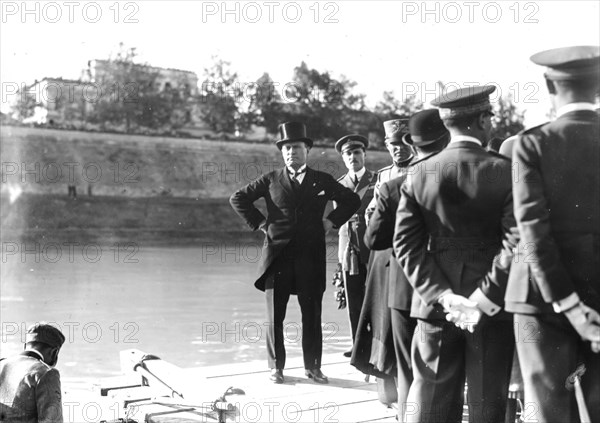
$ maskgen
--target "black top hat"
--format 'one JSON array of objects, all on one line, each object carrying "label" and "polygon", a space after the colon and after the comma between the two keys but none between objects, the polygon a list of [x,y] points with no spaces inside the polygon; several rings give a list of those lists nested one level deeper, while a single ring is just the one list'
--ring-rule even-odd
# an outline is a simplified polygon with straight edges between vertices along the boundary
[{"label": "black top hat", "polygon": [[308,147],[312,147],[313,143],[311,139],[307,137],[306,132],[306,127],[304,123],[300,122],[291,121],[283,123],[278,126],[279,135],[280,139],[276,143],[277,147],[281,149],[284,143],[303,141]]},{"label": "black top hat", "polygon": [[411,116],[408,125],[409,129],[409,133],[405,134],[403,138],[404,143],[411,146],[420,147],[430,144],[449,136],[449,132],[446,127],[445,127],[437,109],[430,109],[420,111]]},{"label": "black top hat", "polygon": [[369,143],[367,138],[361,135],[357,134],[351,134],[343,137],[338,140],[335,144],[335,148],[338,153],[342,153],[342,149],[346,150],[350,148],[361,148],[365,150],[368,148]]}]

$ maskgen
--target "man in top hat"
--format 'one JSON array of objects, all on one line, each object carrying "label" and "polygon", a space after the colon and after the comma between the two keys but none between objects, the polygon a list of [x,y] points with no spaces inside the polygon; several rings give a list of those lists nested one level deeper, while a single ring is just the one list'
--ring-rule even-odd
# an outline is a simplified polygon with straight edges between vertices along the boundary
[{"label": "man in top hat", "polygon": [[[410,347],[417,319],[410,317],[410,313],[413,290],[404,273],[393,254],[393,236],[395,228],[396,214],[401,194],[401,188],[406,178],[405,174],[382,184],[379,189],[376,206],[365,234],[365,244],[373,250],[385,250],[389,258],[388,274],[389,288],[387,303],[391,313],[391,325],[397,365],[397,378],[398,404],[404,404],[413,379]],[[415,159],[411,162],[411,166],[425,160],[440,151],[448,144],[450,136],[440,117],[437,109],[430,109],[418,112],[411,117],[408,124],[409,132],[403,136],[404,143],[412,148],[415,154]],[[403,407],[399,407],[400,413]]]},{"label": "man in top hat", "polygon": [[519,174],[513,181],[514,208],[520,239],[512,265],[506,296],[506,309],[514,313],[517,348],[524,383],[526,408],[532,410],[531,417],[540,422],[568,422],[584,421],[584,415],[578,411],[574,394],[567,389],[565,380],[584,362],[587,371],[580,379],[591,421],[600,422],[600,239],[600,120],[593,104],[600,85],[600,48],[596,46],[577,46],[544,51],[531,56],[532,62],[547,67],[545,76],[557,116],[554,121],[527,130],[519,135],[513,146],[513,163]]},{"label": "man in top hat", "polygon": [[60,330],[46,323],[40,322],[28,328],[23,352],[15,356],[0,360],[0,422],[35,423],[39,422],[50,423],[63,423],[60,376],[58,370],[54,367],[58,360],[58,356],[65,339]]},{"label": "man in top hat", "polygon": [[484,149],[491,130],[491,107],[488,96],[495,90],[492,85],[465,88],[445,94],[432,101],[432,105],[439,107],[439,113],[451,136],[448,146],[440,152],[412,166],[403,187],[397,212],[394,245],[396,256],[415,292],[410,315],[418,320],[411,348],[414,378],[404,408],[404,419],[409,422],[461,422],[464,382],[467,378],[470,422],[504,422],[508,388],[514,345],[511,318],[502,310],[504,291],[508,277],[509,259],[499,253],[514,241],[512,232],[502,230],[513,226],[510,161],[500,154]]},{"label": "man in top hat", "polygon": [[[339,229],[338,257],[341,264],[348,313],[350,324],[352,339],[354,341],[364,297],[366,273],[366,266],[368,262],[370,251],[365,245],[363,239],[366,227],[364,213],[373,198],[374,189],[377,178],[377,174],[365,168],[366,150],[369,144],[367,138],[358,134],[351,134],[340,138],[335,145],[335,149],[342,157],[348,172],[337,180],[340,184],[354,191],[361,199],[361,206],[348,222]],[[350,358],[352,351],[346,351],[343,355]]]},{"label": "man in top hat", "polygon": [[[298,122],[287,122],[279,126],[280,139],[276,142],[286,166],[265,174],[234,193],[230,199],[231,206],[252,230],[261,229],[266,235],[258,268],[258,276],[254,286],[266,293],[268,320],[267,341],[268,363],[271,370],[271,380],[276,383],[284,383],[283,371],[286,359],[283,330],[283,323],[289,298],[293,294],[297,295],[302,317],[302,347],[306,375],[318,383],[327,383],[328,379],[321,371],[322,340],[321,313],[322,297],[326,287],[326,252],[325,235],[331,229],[340,227],[360,208],[360,198],[351,190],[338,183],[330,174],[311,169],[306,164],[313,141],[307,137],[305,124]],[[263,215],[254,204],[260,197],[266,201],[267,216]],[[323,219],[327,201],[336,201],[337,207]]]}]

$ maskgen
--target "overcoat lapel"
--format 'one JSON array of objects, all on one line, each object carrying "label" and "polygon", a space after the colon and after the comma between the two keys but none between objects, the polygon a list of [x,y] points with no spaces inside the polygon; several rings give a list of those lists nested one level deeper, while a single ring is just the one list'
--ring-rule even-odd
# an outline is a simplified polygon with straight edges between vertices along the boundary
[{"label": "overcoat lapel", "polygon": [[360,197],[362,199],[366,192],[365,188],[368,187],[371,181],[372,175],[370,171],[366,170],[362,177],[359,181],[358,185],[354,190]]},{"label": "overcoat lapel", "polygon": [[291,180],[290,179],[285,168],[279,170],[279,174],[278,179],[280,184],[283,188],[287,195],[291,197],[291,198],[295,198],[295,195]]}]

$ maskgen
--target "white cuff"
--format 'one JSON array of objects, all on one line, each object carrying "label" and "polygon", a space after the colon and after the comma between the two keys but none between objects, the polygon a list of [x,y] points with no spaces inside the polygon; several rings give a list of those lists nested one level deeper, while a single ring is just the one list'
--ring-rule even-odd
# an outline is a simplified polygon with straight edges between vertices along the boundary
[{"label": "white cuff", "polygon": [[561,313],[576,306],[580,302],[580,298],[576,292],[573,293],[566,297],[558,301],[552,303],[553,310],[557,313]]},{"label": "white cuff", "polygon": [[452,289],[446,289],[446,290],[441,293],[443,294],[441,294],[437,297],[436,302],[441,304],[440,301],[445,295],[449,294],[453,294],[453,293]]},{"label": "white cuff", "polygon": [[478,288],[470,295],[469,300],[473,301],[477,303],[479,309],[489,316],[493,316],[501,311],[502,307],[496,304],[489,299],[483,292],[480,288]]}]

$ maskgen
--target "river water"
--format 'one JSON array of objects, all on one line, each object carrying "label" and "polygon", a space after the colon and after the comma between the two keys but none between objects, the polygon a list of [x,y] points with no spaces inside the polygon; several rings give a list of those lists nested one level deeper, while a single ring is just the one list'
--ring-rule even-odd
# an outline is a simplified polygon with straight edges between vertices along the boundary
[{"label": "river water", "polygon": [[[253,283],[259,251],[256,244],[239,242],[218,243],[214,242],[190,247],[145,247],[133,244],[98,245],[94,244],[75,245],[66,243],[28,244],[2,243],[2,270],[0,286],[1,356],[6,356],[21,350],[26,327],[37,321],[43,320],[57,324],[68,338],[59,358],[58,368],[65,378],[96,378],[120,374],[119,351],[133,348],[154,354],[183,368],[252,361],[264,361],[266,367],[265,295],[254,287]],[[336,261],[333,253],[328,262],[328,282],[323,304],[324,353],[342,353],[350,348],[350,337],[346,311],[337,309],[330,280]],[[288,357],[301,356],[300,339],[300,313],[296,297],[291,297],[286,320],[286,341]]]}]

